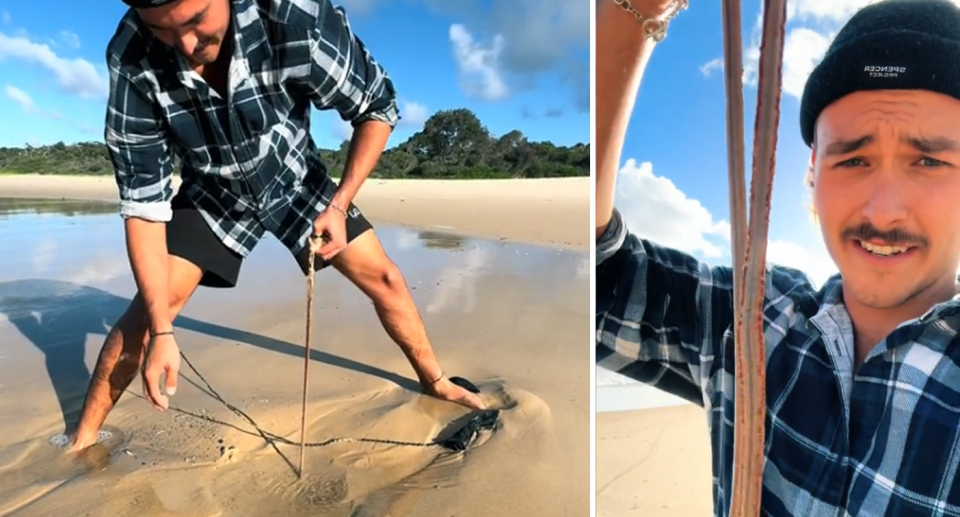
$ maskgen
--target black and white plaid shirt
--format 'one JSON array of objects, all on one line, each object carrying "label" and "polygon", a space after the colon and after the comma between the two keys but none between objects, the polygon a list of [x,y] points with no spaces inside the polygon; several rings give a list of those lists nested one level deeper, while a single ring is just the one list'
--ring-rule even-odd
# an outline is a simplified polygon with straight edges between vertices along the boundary
[{"label": "black and white plaid shirt", "polygon": [[344,12],[326,0],[231,0],[234,43],[226,100],[213,90],[174,50],[152,37],[132,9],[123,17],[106,53],[111,85],[104,133],[119,187],[121,216],[158,221],[171,220],[173,154],[181,158],[182,187],[223,243],[245,257],[268,230],[294,252],[301,250],[312,230],[313,221],[329,201],[320,188],[328,179],[309,132],[310,108],[333,109],[354,125],[373,119],[395,126],[399,118],[391,79],[352,32]]},{"label": "black and white plaid shirt", "polygon": [[[864,363],[854,373],[853,326],[843,303],[840,276],[834,276],[817,292],[800,271],[775,266],[768,269],[764,302],[767,406],[762,509],[763,517],[868,517],[960,516],[960,339],[960,297],[937,305],[920,318],[904,322],[868,355]],[[610,227],[597,243],[597,335],[596,352],[598,365],[681,396],[706,408],[713,453],[713,496],[716,516],[728,515],[732,486],[735,383],[731,268],[707,266],[688,255],[655,245],[628,233],[618,212]]]}]

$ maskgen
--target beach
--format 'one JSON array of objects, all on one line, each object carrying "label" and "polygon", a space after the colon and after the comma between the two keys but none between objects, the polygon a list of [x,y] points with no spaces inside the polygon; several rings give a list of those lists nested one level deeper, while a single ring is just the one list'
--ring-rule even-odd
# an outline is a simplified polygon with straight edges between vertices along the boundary
[{"label": "beach", "polygon": [[673,395],[613,373],[598,366],[596,370],[597,503],[597,517],[708,517],[713,515],[710,447],[706,415],[702,408]]},{"label": "beach", "polygon": [[113,178],[0,175],[0,239],[7,253],[0,258],[0,434],[0,515],[21,516],[421,516],[581,516],[590,514],[590,357],[589,178],[530,180],[368,180],[355,202],[375,225],[387,252],[402,269],[446,375],[464,377],[479,385],[484,402],[502,412],[495,431],[482,431],[463,454],[432,445],[433,440],[456,429],[468,410],[420,395],[409,364],[381,327],[371,304],[354,286],[331,270],[318,275],[308,395],[306,469],[302,480],[297,477],[306,285],[290,256],[275,239],[266,238],[244,263],[237,289],[199,289],[174,324],[185,360],[171,410],[157,412],[144,400],[139,379],[129,387],[103,427],[112,435],[75,461],[48,442],[76,416],[105,333],[136,291],[127,262]]},{"label": "beach", "polygon": [[689,404],[659,408],[598,413],[596,426],[597,446],[596,455],[597,517],[709,517],[713,515],[710,461],[710,445],[703,408]]},{"label": "beach", "polygon": [[[368,218],[376,223],[445,230],[483,238],[587,250],[592,229],[589,228],[590,186],[589,178],[563,178],[508,180],[383,180],[371,178],[364,183],[355,201]],[[109,176],[11,175],[0,175],[0,197],[60,198],[90,200],[116,200],[118,196],[114,179]],[[179,177],[173,183],[179,186]]]}]

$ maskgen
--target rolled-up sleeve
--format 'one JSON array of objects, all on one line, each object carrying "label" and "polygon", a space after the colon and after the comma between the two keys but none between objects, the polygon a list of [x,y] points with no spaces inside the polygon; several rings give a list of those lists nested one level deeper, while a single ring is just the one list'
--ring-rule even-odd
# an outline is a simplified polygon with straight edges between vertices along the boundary
[{"label": "rolled-up sleeve", "polygon": [[110,65],[110,84],[105,123],[105,141],[114,170],[120,198],[120,213],[123,218],[133,217],[158,222],[169,221],[172,217],[170,202],[173,196],[172,175],[172,153],[167,141],[167,134],[156,104],[143,89],[115,66]]},{"label": "rolled-up sleeve", "polygon": [[353,33],[346,15],[342,8],[334,7],[330,1],[322,0],[317,25],[311,36],[311,67],[309,81],[314,105],[319,109],[335,109],[344,121],[349,121],[354,127],[369,120],[377,120],[395,128],[400,118],[396,100],[396,94],[392,80],[380,64],[375,61],[360,39]]}]

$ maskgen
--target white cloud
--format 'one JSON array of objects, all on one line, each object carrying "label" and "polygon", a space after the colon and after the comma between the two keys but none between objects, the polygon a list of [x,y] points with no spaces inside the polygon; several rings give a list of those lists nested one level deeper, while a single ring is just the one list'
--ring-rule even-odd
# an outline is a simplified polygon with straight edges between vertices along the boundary
[{"label": "white cloud", "polygon": [[700,71],[704,76],[708,77],[715,71],[722,71],[724,68],[724,62],[723,58],[716,58],[700,66]]},{"label": "white cloud", "polygon": [[[783,67],[782,88],[784,95],[800,98],[808,76],[823,57],[829,45],[839,28],[860,8],[877,0],[790,0],[788,4],[787,23],[783,54]],[[757,14],[753,25],[749,42],[745,43],[743,81],[746,86],[756,87],[762,32],[762,8]],[[701,72],[709,77],[709,71],[722,66],[722,58],[718,58],[701,66]]]},{"label": "white cloud", "polygon": [[400,101],[400,107],[401,119],[400,124],[406,127],[420,128],[429,117],[429,112],[426,106],[417,102],[409,101]]},{"label": "white cloud", "polygon": [[486,100],[501,100],[509,94],[502,77],[500,59],[504,46],[504,41],[501,35],[494,36],[491,42],[485,45],[475,41],[472,35],[462,24],[452,24],[449,30],[449,36],[452,44],[454,56],[459,70],[461,87],[467,95]]},{"label": "white cloud", "polygon": [[767,259],[768,263],[792,268],[804,271],[815,286],[820,287],[831,276],[837,273],[838,269],[832,260],[822,242],[813,249],[785,240],[768,240]]},{"label": "white cloud", "polygon": [[61,120],[63,115],[55,111],[47,111],[39,109],[31,96],[24,91],[11,85],[6,85],[4,89],[5,95],[20,106],[23,111],[30,114],[36,115],[55,120]]},{"label": "white cloud", "polygon": [[803,0],[801,1],[792,1],[793,6],[789,13],[791,21],[796,20],[813,21],[817,22],[822,21],[841,23],[849,19],[856,11],[865,6],[876,2],[876,0]]},{"label": "white cloud", "polygon": [[[700,256],[712,263],[729,263],[731,227],[726,220],[718,220],[697,200],[688,197],[667,178],[654,175],[651,163],[647,162],[638,165],[632,158],[626,162],[619,174],[616,195],[616,203],[631,231],[658,244]],[[772,264],[776,264],[804,271],[815,285],[820,286],[828,278],[838,271],[822,242],[810,248],[788,240],[770,238],[768,242],[767,261]]]},{"label": "white cloud", "polygon": [[719,240],[728,247],[731,226],[725,220],[716,221],[710,213],[699,201],[689,198],[667,178],[655,176],[650,161],[638,165],[634,159],[629,159],[619,172],[616,194],[616,205],[632,231],[660,244],[690,253],[698,253],[708,258],[718,258],[725,254],[723,250],[715,241]]},{"label": "white cloud", "polygon": [[[830,43],[843,25],[860,9],[879,0],[788,0],[787,23],[783,60],[783,93],[800,99],[808,76],[823,57]],[[756,86],[762,28],[762,11],[757,14],[750,38],[744,49],[744,84],[748,86]],[[701,72],[708,76],[711,71],[719,66],[715,59],[701,66]],[[960,5],[960,0],[952,0],[956,4]]]},{"label": "white cloud", "polygon": [[334,116],[333,121],[333,126],[331,129],[331,136],[340,141],[352,139],[353,126],[348,122]]},{"label": "white cloud", "polygon": [[491,250],[479,247],[472,247],[464,253],[459,253],[451,256],[447,265],[440,271],[439,276],[443,281],[436,289],[432,298],[425,308],[426,313],[435,314],[456,311],[460,313],[469,313],[475,310],[478,299],[478,283],[481,277],[481,273],[492,258]]},{"label": "white cloud", "polygon": [[63,43],[72,48],[76,49],[81,46],[79,36],[73,32],[68,30],[64,30],[59,33],[59,40]]},{"label": "white cloud", "polygon": [[503,35],[506,45],[502,56],[505,67],[514,72],[521,73],[538,72],[569,61],[569,52],[572,47],[590,48],[590,4],[581,0],[496,0],[491,13],[490,32]]},{"label": "white cloud", "polygon": [[106,98],[108,91],[108,80],[106,76],[100,73],[92,63],[82,58],[67,59],[59,56],[46,44],[35,43],[23,35],[13,36],[0,32],[0,60],[11,59],[42,67],[53,73],[60,87],[65,91],[86,98],[102,100]]},{"label": "white cloud", "polygon": [[798,28],[793,30],[787,35],[784,46],[782,88],[784,94],[793,96],[799,99],[802,95],[805,84],[809,75],[823,57],[829,45],[832,36],[826,36],[811,29],[805,28]]},{"label": "white cloud", "polygon": [[34,100],[24,91],[11,85],[6,85],[4,91],[6,96],[18,104],[26,112],[32,112],[35,108]]}]

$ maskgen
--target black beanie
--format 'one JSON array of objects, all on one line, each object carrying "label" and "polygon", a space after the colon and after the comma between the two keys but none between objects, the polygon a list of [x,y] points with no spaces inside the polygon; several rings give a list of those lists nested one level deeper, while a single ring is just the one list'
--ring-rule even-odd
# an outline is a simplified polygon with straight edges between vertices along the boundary
[{"label": "black beanie", "polygon": [[809,76],[801,99],[800,120],[802,138],[808,146],[812,146],[817,118],[826,107],[848,94],[865,90],[898,89],[921,89],[943,94],[960,99],[960,8],[948,0],[884,0],[860,9],[839,32],[829,47],[823,59]]},{"label": "black beanie", "polygon": [[178,0],[122,0],[125,4],[131,7],[140,9],[144,8],[148,8],[159,7],[176,1]]}]

